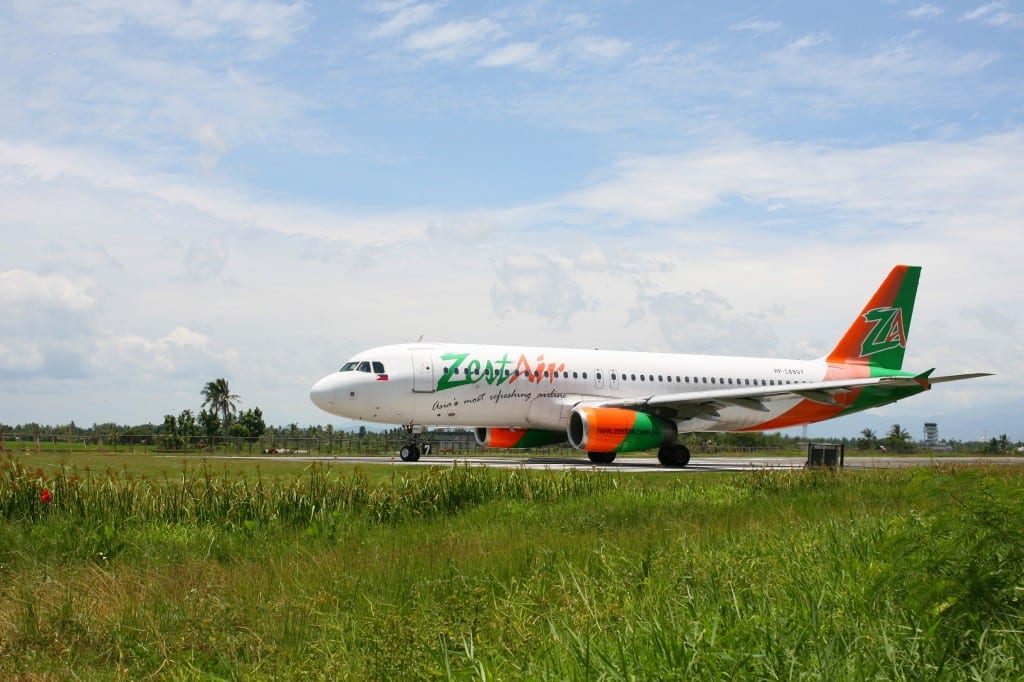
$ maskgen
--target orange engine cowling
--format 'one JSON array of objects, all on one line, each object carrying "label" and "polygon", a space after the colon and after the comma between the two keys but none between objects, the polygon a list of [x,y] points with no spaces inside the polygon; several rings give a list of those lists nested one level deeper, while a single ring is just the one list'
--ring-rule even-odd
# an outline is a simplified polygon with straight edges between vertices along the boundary
[{"label": "orange engine cowling", "polygon": [[476,442],[481,446],[491,448],[520,448],[539,447],[564,442],[568,436],[565,432],[534,429],[480,428],[476,428],[474,432]]},{"label": "orange engine cowling", "polygon": [[593,452],[624,452],[657,448],[674,442],[678,434],[676,423],[647,413],[621,408],[579,407],[572,412],[567,431],[570,444],[577,449]]}]

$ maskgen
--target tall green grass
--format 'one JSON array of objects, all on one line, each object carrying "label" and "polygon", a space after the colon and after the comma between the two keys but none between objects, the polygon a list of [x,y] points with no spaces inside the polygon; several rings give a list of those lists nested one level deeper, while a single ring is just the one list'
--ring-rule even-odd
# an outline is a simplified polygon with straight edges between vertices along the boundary
[{"label": "tall green grass", "polygon": [[156,480],[128,475],[30,471],[9,460],[0,473],[0,675],[66,679],[681,679],[1017,679],[1024,677],[1021,594],[1024,577],[1022,475],[1015,470],[947,469],[846,474],[764,471],[726,476],[640,477],[452,468],[381,483],[316,467],[293,479],[269,481],[216,474],[205,468]]}]

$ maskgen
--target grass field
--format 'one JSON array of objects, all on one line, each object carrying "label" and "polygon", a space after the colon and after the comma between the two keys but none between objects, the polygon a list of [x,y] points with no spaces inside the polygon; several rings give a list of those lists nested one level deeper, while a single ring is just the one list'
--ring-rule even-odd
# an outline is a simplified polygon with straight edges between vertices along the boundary
[{"label": "grass field", "polygon": [[765,471],[680,477],[430,468],[308,468],[292,464],[192,463],[145,457],[59,465],[34,456],[0,462],[0,679],[19,679],[1009,679],[1024,678],[1024,477],[1017,467],[848,472]]}]

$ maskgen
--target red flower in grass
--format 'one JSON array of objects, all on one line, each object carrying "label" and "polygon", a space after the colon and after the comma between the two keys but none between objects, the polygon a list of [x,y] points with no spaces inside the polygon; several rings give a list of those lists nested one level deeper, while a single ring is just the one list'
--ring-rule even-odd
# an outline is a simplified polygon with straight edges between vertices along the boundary
[{"label": "red flower in grass", "polygon": [[50,504],[52,497],[50,491],[45,488],[41,492],[41,501],[45,504]]}]

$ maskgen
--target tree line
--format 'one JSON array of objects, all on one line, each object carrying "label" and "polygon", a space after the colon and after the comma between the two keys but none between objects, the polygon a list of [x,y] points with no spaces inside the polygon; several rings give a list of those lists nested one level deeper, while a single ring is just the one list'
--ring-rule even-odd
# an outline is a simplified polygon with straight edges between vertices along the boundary
[{"label": "tree line", "polygon": [[232,393],[226,378],[219,378],[206,383],[200,392],[203,400],[200,410],[195,414],[189,409],[184,409],[177,415],[165,414],[162,428],[159,435],[160,444],[169,449],[179,449],[183,443],[191,441],[199,437],[207,439],[207,443],[216,443],[217,439],[222,437],[235,438],[260,438],[266,431],[266,426],[261,409],[257,407],[239,412],[237,406],[241,400],[239,395]]},{"label": "tree line", "polygon": [[[111,444],[130,439],[137,443],[155,444],[172,449],[180,448],[184,442],[205,442],[214,443],[228,439],[255,439],[264,436],[293,439],[329,439],[346,432],[336,432],[332,425],[311,425],[301,428],[296,422],[281,426],[268,426],[259,407],[239,411],[240,396],[231,392],[227,378],[218,378],[206,383],[200,391],[202,402],[199,410],[184,409],[179,414],[165,414],[162,424],[122,425],[110,422],[83,427],[71,422],[65,425],[43,425],[33,422],[11,426],[0,423],[0,433],[7,438],[30,439],[39,436],[81,437],[104,436]],[[797,449],[804,440],[799,436],[756,432],[718,433],[707,432],[683,434],[680,440],[701,450],[734,449]],[[812,439],[821,442],[841,443],[853,449],[909,453],[927,449],[912,439],[911,434],[899,424],[893,424],[883,436],[869,428],[862,429],[859,438],[841,438],[819,437]],[[1006,434],[981,441],[963,442],[943,439],[942,444],[957,452],[984,452],[992,454],[1011,454],[1023,446],[1021,442],[1012,442]],[[403,432],[400,426],[370,432],[363,425],[353,432],[370,441],[395,437]]]}]

